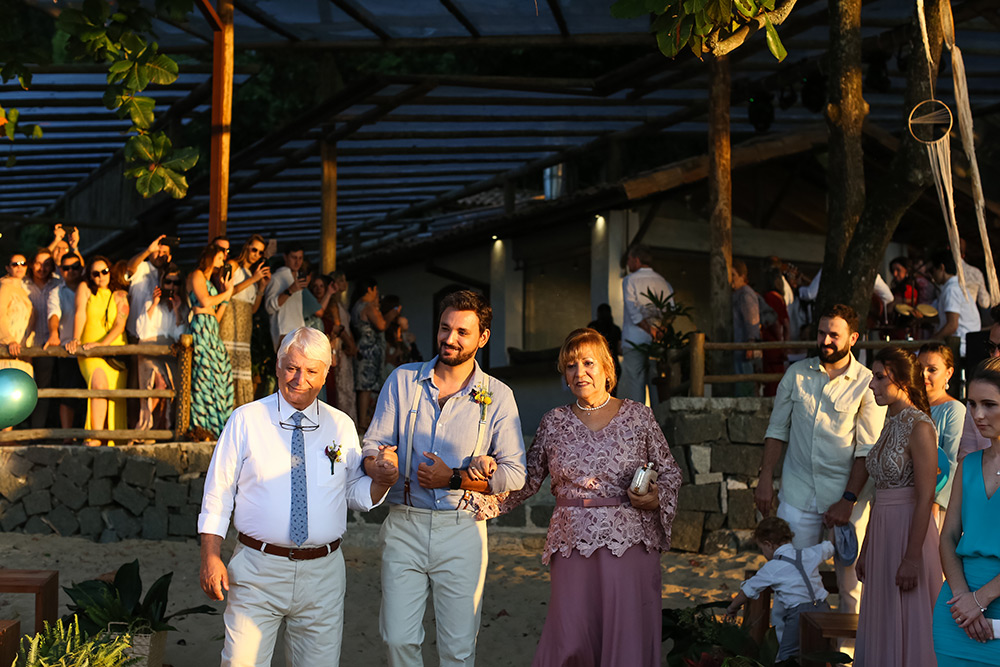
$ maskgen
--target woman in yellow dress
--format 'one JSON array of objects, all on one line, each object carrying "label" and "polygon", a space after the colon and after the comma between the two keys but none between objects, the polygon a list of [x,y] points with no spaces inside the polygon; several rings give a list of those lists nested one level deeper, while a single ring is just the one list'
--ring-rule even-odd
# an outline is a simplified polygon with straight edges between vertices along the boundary
[{"label": "woman in yellow dress", "polygon": [[[126,344],[124,332],[129,310],[127,295],[122,286],[112,283],[111,263],[103,255],[92,258],[77,291],[74,330],[74,339],[66,344],[67,351],[74,354],[79,350],[87,350],[94,347]],[[80,357],[78,362],[89,389],[126,389],[127,375],[124,365],[118,358]],[[127,428],[125,399],[90,398],[88,402],[86,427],[95,430]],[[93,446],[102,444],[99,439],[86,439],[84,445]]]}]

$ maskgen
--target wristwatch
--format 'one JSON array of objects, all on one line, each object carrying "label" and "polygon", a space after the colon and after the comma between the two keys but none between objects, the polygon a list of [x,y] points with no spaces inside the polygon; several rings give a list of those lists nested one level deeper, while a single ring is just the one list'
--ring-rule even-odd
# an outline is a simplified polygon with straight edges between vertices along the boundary
[{"label": "wristwatch", "polygon": [[843,499],[848,501],[852,503],[856,503],[858,501],[858,497],[853,493],[849,491],[845,491],[842,497]]},{"label": "wristwatch", "polygon": [[462,477],[458,468],[452,468],[453,473],[449,481],[449,490],[460,490],[462,482]]}]

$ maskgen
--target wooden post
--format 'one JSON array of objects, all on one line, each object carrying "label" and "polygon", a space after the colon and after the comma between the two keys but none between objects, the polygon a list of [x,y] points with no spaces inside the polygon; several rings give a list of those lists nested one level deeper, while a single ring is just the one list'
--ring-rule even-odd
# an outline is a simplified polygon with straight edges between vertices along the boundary
[{"label": "wooden post", "polygon": [[217,0],[217,12],[222,28],[214,30],[214,43],[212,85],[210,192],[208,240],[225,233],[228,209],[229,168],[234,62],[233,0]]},{"label": "wooden post", "polygon": [[690,395],[694,397],[704,397],[705,359],[705,334],[701,332],[694,332],[691,337],[690,342]]},{"label": "wooden post", "polygon": [[[730,133],[730,105],[731,95],[729,62],[726,56],[709,59],[710,80],[708,122],[708,183],[710,207],[710,226],[709,285],[710,289],[711,337],[713,341],[729,341],[733,339],[731,295],[729,276],[732,263],[731,156]],[[715,353],[713,357],[713,373],[729,367],[729,358],[723,353]]]},{"label": "wooden post", "polygon": [[336,270],[337,232],[337,166],[336,143],[324,140],[321,144],[322,174],[321,215],[321,269],[324,274],[328,274]]},{"label": "wooden post", "polygon": [[192,378],[193,338],[191,334],[183,334],[180,338],[180,344],[178,354],[178,364],[180,379],[180,385],[176,400],[175,439],[180,440],[189,429],[190,421]]}]

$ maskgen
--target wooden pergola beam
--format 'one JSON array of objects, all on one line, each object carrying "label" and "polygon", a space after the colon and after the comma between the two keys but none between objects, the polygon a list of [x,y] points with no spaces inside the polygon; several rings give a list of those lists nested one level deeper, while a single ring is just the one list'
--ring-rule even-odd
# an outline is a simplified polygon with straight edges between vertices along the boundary
[{"label": "wooden pergola beam", "polygon": [[292,42],[297,42],[301,39],[279,22],[275,20],[268,15],[244,0],[234,0],[234,7],[256,23],[282,37]]},{"label": "wooden pergola beam", "polygon": [[558,0],[546,0],[559,29],[561,35],[564,39],[570,37],[570,33],[564,16]]},{"label": "wooden pergola beam", "polygon": [[471,37],[478,38],[482,35],[475,26],[454,3],[452,0],[440,0],[440,2],[452,15],[469,33]]},{"label": "wooden pergola beam", "polygon": [[357,7],[347,0],[331,0],[329,1],[355,21],[374,34],[381,40],[385,42],[392,38],[386,31],[382,29],[370,14],[361,8]]},{"label": "wooden pergola beam", "polygon": [[[213,24],[213,51],[210,191],[208,239],[225,234],[229,185],[231,126],[233,87],[234,43],[234,11],[233,0],[217,0],[218,14],[218,25]],[[202,0],[202,4],[207,4],[207,0]]]}]

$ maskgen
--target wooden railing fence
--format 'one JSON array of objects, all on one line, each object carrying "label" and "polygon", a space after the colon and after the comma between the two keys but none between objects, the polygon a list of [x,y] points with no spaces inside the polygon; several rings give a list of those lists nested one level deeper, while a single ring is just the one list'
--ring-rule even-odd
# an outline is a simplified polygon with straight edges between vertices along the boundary
[{"label": "wooden railing fence", "polygon": [[[139,355],[152,357],[175,356],[178,361],[178,375],[175,389],[108,389],[102,390],[84,389],[38,388],[38,398],[76,398],[80,399],[101,398],[115,399],[130,398],[163,398],[174,399],[175,418],[173,431],[162,429],[106,429],[102,430],[50,428],[24,429],[0,432],[0,443],[15,441],[74,438],[89,438],[105,440],[180,440],[182,435],[189,430],[191,402],[191,376],[193,349],[193,340],[191,334],[183,334],[175,345],[149,344],[137,344],[117,346],[102,346],[79,351],[73,356],[61,347],[33,347],[22,349],[17,359],[29,359],[43,357],[63,358],[96,357],[113,357]],[[0,359],[13,359],[4,346],[0,346]]]}]

